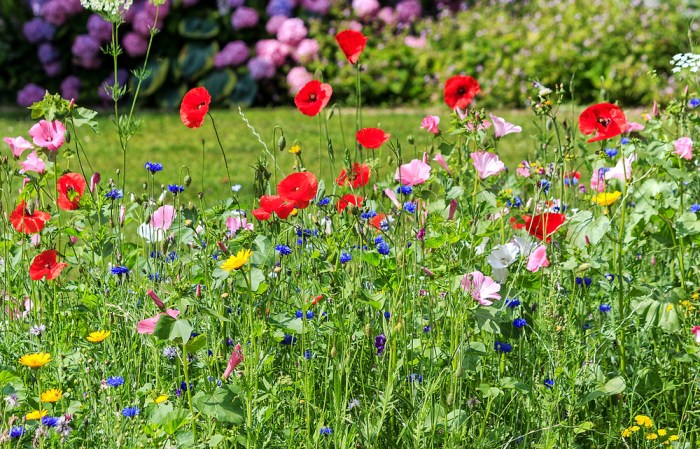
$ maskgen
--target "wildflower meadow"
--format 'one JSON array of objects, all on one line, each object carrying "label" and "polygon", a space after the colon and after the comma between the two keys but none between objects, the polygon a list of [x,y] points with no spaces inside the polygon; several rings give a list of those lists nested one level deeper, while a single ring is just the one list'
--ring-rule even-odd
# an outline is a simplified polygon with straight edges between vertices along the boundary
[{"label": "wildflower meadow", "polygon": [[[0,171],[0,287],[2,291],[0,361],[0,446],[11,448],[617,448],[698,448],[700,415],[700,268],[700,178],[696,145],[700,138],[700,55],[682,52],[666,62],[678,88],[667,100],[632,112],[611,97],[577,107],[567,84],[530,82],[528,125],[482,108],[482,79],[458,68],[433,93],[441,98],[441,112],[415,121],[409,138],[363,114],[364,57],[380,41],[351,28],[337,30],[331,43],[342,58],[331,63],[352,89],[341,97],[320,69],[294,94],[295,121],[312,123],[318,131],[304,142],[274,123],[252,125],[241,106],[237,115],[255,141],[256,160],[251,168],[223,143],[229,126],[219,119],[207,86],[191,87],[178,97],[180,126],[191,139],[193,162],[213,151],[228,180],[248,172],[248,182],[227,186],[223,196],[212,198],[197,190],[206,175],[167,160],[142,160],[143,150],[131,143],[143,128],[138,96],[149,75],[146,63],[127,86],[115,76],[104,92],[112,105],[100,113],[49,90],[26,111],[33,124],[3,137]],[[131,1],[81,1],[111,27],[111,42],[103,48],[117,75],[122,56],[118,32]],[[90,135],[109,134],[119,149],[110,158],[113,176],[94,172]],[[515,145],[527,146],[527,159],[508,165],[501,156]],[[144,50],[164,44],[153,31]],[[145,184],[133,184],[134,159]],[[351,114],[354,127],[343,126],[342,114]],[[156,17],[163,0],[150,0]]]}]

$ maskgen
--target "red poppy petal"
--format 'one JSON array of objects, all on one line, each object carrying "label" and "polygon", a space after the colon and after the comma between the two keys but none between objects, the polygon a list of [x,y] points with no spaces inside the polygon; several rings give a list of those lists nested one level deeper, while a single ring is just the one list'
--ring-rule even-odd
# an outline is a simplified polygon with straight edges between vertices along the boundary
[{"label": "red poppy petal", "polygon": [[257,219],[261,221],[265,221],[269,219],[271,217],[271,213],[261,208],[259,208],[251,211],[252,215]]},{"label": "red poppy petal", "polygon": [[356,134],[356,138],[359,143],[364,147],[370,149],[378,149],[386,142],[390,139],[391,135],[378,128],[364,128],[359,130]]},{"label": "red poppy petal", "polygon": [[306,202],[315,198],[318,188],[318,182],[315,176],[310,172],[297,172],[289,175],[277,184],[277,191],[280,196],[294,202]]},{"label": "red poppy petal", "polygon": [[346,30],[338,33],[335,38],[341,49],[350,63],[354,65],[358,60],[366,45],[368,38],[366,37],[360,32],[353,30]]},{"label": "red poppy petal", "polygon": [[466,109],[473,99],[480,91],[480,86],[476,79],[470,76],[457,75],[459,76],[454,76],[447,80],[444,90],[444,102],[452,109],[458,107],[462,109]]},{"label": "red poppy petal", "polygon": [[364,199],[363,197],[350,194],[346,194],[337,201],[336,205],[336,209],[338,213],[342,213],[349,205],[352,205],[360,208]]},{"label": "red poppy petal", "polygon": [[198,128],[202,126],[205,117],[209,109],[209,106],[211,102],[211,97],[206,88],[202,87],[192,88],[184,97],[180,109],[180,117],[184,125],[190,128]]}]

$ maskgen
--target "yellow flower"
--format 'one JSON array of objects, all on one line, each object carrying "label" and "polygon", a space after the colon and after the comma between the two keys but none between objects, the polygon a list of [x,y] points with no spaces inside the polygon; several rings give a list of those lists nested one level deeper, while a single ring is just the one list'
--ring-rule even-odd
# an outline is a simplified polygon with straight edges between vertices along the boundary
[{"label": "yellow flower", "polygon": [[41,409],[43,410],[36,410],[29,413],[25,415],[25,420],[29,421],[32,420],[38,420],[47,415],[47,413],[48,413],[46,409]]},{"label": "yellow flower", "polygon": [[631,428],[627,428],[623,430],[621,434],[622,438],[626,438],[630,437],[632,433],[630,429]]},{"label": "yellow flower", "polygon": [[111,335],[111,331],[99,330],[89,334],[87,338],[86,336],[87,341],[94,343],[99,343],[103,341]]},{"label": "yellow flower", "polygon": [[698,300],[700,298],[700,294],[696,292],[690,297],[694,300]]},{"label": "yellow flower", "polygon": [[252,254],[252,250],[240,250],[235,256],[233,255],[226,260],[220,267],[222,270],[229,271],[235,270],[240,268],[247,263]]},{"label": "yellow flower", "polygon": [[295,208],[290,212],[290,216],[296,216],[298,214],[298,210],[299,209]]},{"label": "yellow flower", "polygon": [[663,429],[658,429],[657,434],[658,432],[658,435],[663,437],[664,436],[667,434],[667,430],[662,428]]},{"label": "yellow flower", "polygon": [[622,194],[618,190],[613,192],[608,192],[600,193],[596,195],[592,198],[592,203],[594,203],[603,206],[608,206],[614,203],[619,199]]},{"label": "yellow flower", "polygon": [[652,422],[651,418],[645,415],[636,415],[634,419],[635,419],[637,425],[642,426],[649,428],[653,426],[653,422]]},{"label": "yellow flower", "polygon": [[298,154],[301,152],[301,148],[300,145],[294,145],[287,151],[293,154]]},{"label": "yellow flower", "polygon": [[154,401],[157,404],[159,404],[168,400],[168,396],[163,394],[162,394],[155,398]]},{"label": "yellow flower", "polygon": [[22,356],[19,360],[19,363],[23,365],[33,369],[37,369],[43,366],[51,361],[51,356],[49,353],[45,353],[41,353],[27,354]]},{"label": "yellow flower", "polygon": [[632,426],[629,428],[632,432],[636,432],[640,430],[640,427],[635,425],[636,426]]},{"label": "yellow flower", "polygon": [[667,439],[670,441],[678,441],[679,437],[678,435],[672,435]]},{"label": "yellow flower", "polygon": [[658,437],[659,436],[655,433],[649,433],[651,434],[647,434],[646,437],[647,440],[656,440]]},{"label": "yellow flower", "polygon": [[669,304],[665,309],[666,312],[670,312],[673,308],[673,304]]},{"label": "yellow flower", "polygon": [[52,403],[56,402],[61,399],[62,395],[62,391],[59,389],[51,389],[42,393],[40,401],[43,402],[48,403]]}]

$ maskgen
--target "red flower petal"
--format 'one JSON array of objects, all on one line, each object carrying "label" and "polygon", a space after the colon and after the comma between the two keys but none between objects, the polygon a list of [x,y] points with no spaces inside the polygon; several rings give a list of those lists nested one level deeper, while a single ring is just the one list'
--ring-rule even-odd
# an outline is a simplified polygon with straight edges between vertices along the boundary
[{"label": "red flower petal", "polygon": [[190,128],[198,128],[202,126],[205,117],[208,111],[211,100],[211,97],[206,88],[202,87],[192,88],[184,97],[180,109],[180,118],[184,125]]},{"label": "red flower petal", "polygon": [[359,130],[356,134],[356,140],[364,147],[370,149],[378,149],[386,142],[390,139],[391,135],[378,128],[364,128]]},{"label": "red flower petal", "polygon": [[340,32],[335,36],[336,40],[349,62],[354,65],[358,60],[365,47],[368,38],[360,32],[352,30],[346,30]]},{"label": "red flower petal", "polygon": [[586,135],[595,133],[592,138],[588,140],[588,143],[608,139],[619,135],[623,133],[627,126],[627,120],[622,110],[616,105],[609,103],[600,103],[589,107],[582,112],[579,117],[579,128],[582,134]]},{"label": "red flower petal", "polygon": [[57,202],[59,207],[64,210],[75,210],[79,208],[79,202],[82,197],[87,185],[83,176],[77,173],[67,173],[59,178],[57,184],[58,198]]},{"label": "red flower petal", "polygon": [[386,214],[380,213],[372,218],[370,221],[371,225],[378,230],[381,230],[381,225],[382,221],[386,219]]},{"label": "red flower petal", "polygon": [[294,99],[295,104],[300,112],[308,116],[316,116],[328,103],[332,94],[332,88],[329,84],[321,83],[315,79],[307,83],[297,94]]},{"label": "red flower petal", "polygon": [[67,267],[67,263],[57,263],[56,258],[56,250],[47,250],[36,256],[33,260],[30,266],[30,278],[33,280],[39,280],[45,277],[48,280],[52,280],[58,277],[63,268]]},{"label": "red flower petal", "polygon": [[473,99],[480,91],[480,86],[476,79],[470,76],[457,75],[459,76],[454,76],[447,80],[444,90],[444,102],[452,109],[458,107],[462,109],[466,109]]},{"label": "red flower petal", "polygon": [[32,234],[40,232],[45,226],[45,222],[51,218],[49,213],[37,210],[30,214],[27,210],[25,202],[23,201],[18,204],[15,210],[10,214],[9,219],[16,231],[28,234]]},{"label": "red flower petal", "polygon": [[293,202],[303,203],[307,201],[307,203],[315,197],[318,189],[318,182],[315,176],[309,172],[297,172],[289,175],[279,182],[277,186],[278,195]]},{"label": "red flower petal", "polygon": [[265,195],[260,198],[260,205],[263,210],[269,213],[274,212],[280,219],[286,219],[293,210],[295,206],[293,202],[288,199],[278,195]]},{"label": "red flower petal", "polygon": [[369,182],[370,174],[370,167],[366,164],[353,163],[352,170],[349,176],[344,168],[339,176],[335,181],[337,185],[342,186],[350,185],[353,189],[357,189],[365,185]]},{"label": "red flower petal", "polygon": [[362,196],[358,196],[351,194],[346,194],[337,201],[336,206],[336,210],[341,213],[350,205],[358,207],[361,207],[362,203],[364,199]]},{"label": "red flower petal", "polygon": [[551,235],[557,231],[562,226],[566,220],[565,215],[557,213],[545,213],[532,217],[529,221],[526,220],[528,233],[541,240],[551,241]]},{"label": "red flower petal", "polygon": [[263,209],[264,208],[260,208],[251,211],[254,217],[261,221],[265,221],[267,220],[271,217],[271,213]]}]

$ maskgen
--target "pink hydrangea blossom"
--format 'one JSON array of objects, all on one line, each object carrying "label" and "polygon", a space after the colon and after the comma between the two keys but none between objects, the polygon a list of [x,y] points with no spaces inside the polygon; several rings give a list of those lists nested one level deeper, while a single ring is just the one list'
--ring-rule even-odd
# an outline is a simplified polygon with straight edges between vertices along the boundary
[{"label": "pink hydrangea blossom", "polygon": [[253,8],[244,6],[239,6],[234,12],[231,17],[231,22],[234,29],[238,30],[255,27],[257,24],[259,19],[259,15],[257,11]]},{"label": "pink hydrangea blossom", "polygon": [[298,18],[288,18],[280,26],[277,32],[277,39],[281,42],[290,46],[294,46],[301,42],[305,38],[307,37],[308,31],[302,19]]},{"label": "pink hydrangea blossom", "polygon": [[284,63],[290,51],[289,46],[277,40],[271,39],[264,39],[257,42],[255,48],[256,56],[260,58],[266,58],[277,67],[281,67]]},{"label": "pink hydrangea blossom", "polygon": [[303,67],[294,67],[288,72],[287,77],[287,83],[289,87],[289,92],[291,95],[295,95],[309,82],[313,79],[313,75],[309,72]]},{"label": "pink hydrangea blossom", "polygon": [[326,15],[331,7],[331,4],[329,0],[301,0],[301,6],[308,11],[314,13],[322,15]]},{"label": "pink hydrangea blossom", "polygon": [[465,292],[469,293],[475,301],[476,300],[480,305],[489,306],[494,302],[490,299],[502,299],[499,293],[501,286],[490,277],[486,276],[478,270],[464,275],[461,282],[461,286]]},{"label": "pink hydrangea blossom", "polygon": [[687,160],[691,160],[693,156],[692,151],[693,142],[691,138],[687,137],[681,137],[673,142],[674,148],[675,148],[675,152],[678,156]]},{"label": "pink hydrangea blossom", "polygon": [[19,173],[23,174],[29,171],[33,171],[40,174],[45,171],[45,164],[43,160],[39,158],[35,150],[28,155],[26,160],[19,163],[22,167]]},{"label": "pink hydrangea blossom", "polygon": [[372,16],[378,12],[380,8],[380,3],[376,0],[352,0],[352,8],[356,16],[362,18],[368,18]]},{"label": "pink hydrangea blossom", "polygon": [[426,182],[430,176],[431,168],[426,162],[416,159],[402,165],[396,170],[395,179],[406,186],[413,186],[422,184]]},{"label": "pink hydrangea blossom", "polygon": [[393,25],[396,23],[397,19],[394,9],[390,7],[382,7],[378,13],[377,16],[381,21],[388,25]]},{"label": "pink hydrangea blossom", "polygon": [[66,130],[64,126],[60,121],[56,120],[49,122],[42,120],[40,122],[32,126],[29,131],[29,134],[32,138],[35,145],[45,148],[51,151],[57,151],[64,143],[64,139]]},{"label": "pink hydrangea blossom", "polygon": [[275,64],[268,58],[264,57],[254,57],[249,60],[247,64],[248,69],[250,74],[252,78],[256,80],[267,79],[274,77],[276,70]]},{"label": "pink hydrangea blossom", "polygon": [[300,42],[296,48],[292,50],[292,56],[295,61],[302,64],[306,64],[313,60],[317,59],[320,48],[318,41],[314,39],[305,39]]},{"label": "pink hydrangea blossom", "polygon": [[471,153],[470,154],[473,160],[473,163],[481,180],[493,175],[497,174],[506,169],[504,164],[495,153],[483,151]]},{"label": "pink hydrangea blossom", "polygon": [[548,267],[550,264],[547,258],[546,249],[545,245],[539,245],[530,255],[527,262],[526,269],[532,272],[537,272],[540,268],[544,267]]},{"label": "pink hydrangea blossom", "polygon": [[430,133],[435,134],[433,135],[438,135],[440,132],[438,128],[440,121],[440,116],[428,115],[422,119],[421,124],[421,129],[424,129]]},{"label": "pink hydrangea blossom", "polygon": [[25,151],[30,150],[34,148],[32,144],[22,137],[6,137],[2,140],[9,145],[13,155],[15,158],[19,158]]},{"label": "pink hydrangea blossom", "polygon": [[271,34],[276,36],[281,26],[287,19],[287,17],[280,15],[275,15],[270,18],[266,24],[265,28],[267,33]]}]

